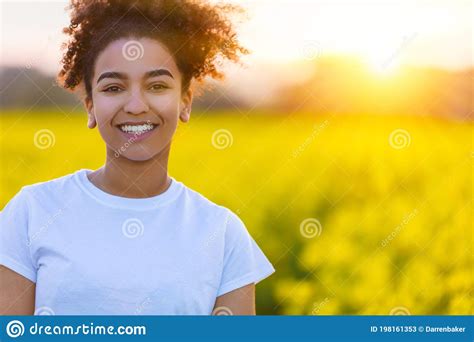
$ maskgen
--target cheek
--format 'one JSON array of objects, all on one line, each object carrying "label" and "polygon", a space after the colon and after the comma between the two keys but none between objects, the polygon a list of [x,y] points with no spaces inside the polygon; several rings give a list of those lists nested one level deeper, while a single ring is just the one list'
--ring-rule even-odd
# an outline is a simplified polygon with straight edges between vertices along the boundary
[{"label": "cheek", "polygon": [[179,98],[174,94],[167,95],[157,96],[152,96],[149,98],[150,110],[158,114],[166,121],[172,122],[177,120],[179,107]]},{"label": "cheek", "polygon": [[121,104],[118,100],[111,97],[105,98],[107,97],[100,97],[96,99],[94,104],[95,108],[95,113],[97,122],[104,126],[108,121],[110,127],[110,122],[113,118],[116,113],[120,110]]}]

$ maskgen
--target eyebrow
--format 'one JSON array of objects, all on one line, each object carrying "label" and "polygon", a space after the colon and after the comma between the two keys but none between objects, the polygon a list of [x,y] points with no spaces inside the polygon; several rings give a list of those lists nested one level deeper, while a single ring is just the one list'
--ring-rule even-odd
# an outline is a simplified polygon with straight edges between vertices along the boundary
[{"label": "eyebrow", "polygon": [[[173,75],[167,70],[165,69],[157,69],[146,72],[144,76],[144,79],[161,76],[163,75],[168,76],[174,79]],[[105,72],[98,77],[97,83],[99,83],[102,79],[107,78],[111,78],[124,80],[128,78],[125,73],[117,72]]]}]

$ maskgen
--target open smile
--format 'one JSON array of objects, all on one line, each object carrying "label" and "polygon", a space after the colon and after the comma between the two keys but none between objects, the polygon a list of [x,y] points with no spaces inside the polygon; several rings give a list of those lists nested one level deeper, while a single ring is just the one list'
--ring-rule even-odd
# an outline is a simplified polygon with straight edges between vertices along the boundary
[{"label": "open smile", "polygon": [[136,141],[142,140],[152,135],[155,130],[159,127],[159,125],[148,122],[144,123],[126,123],[115,126],[124,136],[127,140],[131,140]]}]

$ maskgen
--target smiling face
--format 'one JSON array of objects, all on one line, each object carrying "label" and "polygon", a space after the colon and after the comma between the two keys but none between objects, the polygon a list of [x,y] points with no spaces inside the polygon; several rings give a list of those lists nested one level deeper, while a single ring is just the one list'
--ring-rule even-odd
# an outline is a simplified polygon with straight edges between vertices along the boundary
[{"label": "smiling face", "polygon": [[92,99],[86,99],[90,129],[97,125],[101,135],[107,146],[108,151],[112,152],[115,158],[125,158],[137,161],[142,161],[150,159],[169,148],[178,123],[178,117],[185,123],[189,120],[192,98],[190,89],[182,93],[181,84],[182,75],[165,45],[156,40],[148,38],[133,39],[121,38],[110,43],[96,58],[93,76],[91,80],[92,92]]}]

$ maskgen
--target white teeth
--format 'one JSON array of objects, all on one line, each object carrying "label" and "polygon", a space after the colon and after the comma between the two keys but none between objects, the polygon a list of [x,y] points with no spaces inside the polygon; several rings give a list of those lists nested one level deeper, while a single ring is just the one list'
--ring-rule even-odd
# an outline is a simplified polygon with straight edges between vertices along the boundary
[{"label": "white teeth", "polygon": [[145,124],[141,125],[124,125],[120,126],[120,128],[123,132],[130,133],[142,134],[143,133],[152,130],[154,127],[154,125],[150,124]]}]

